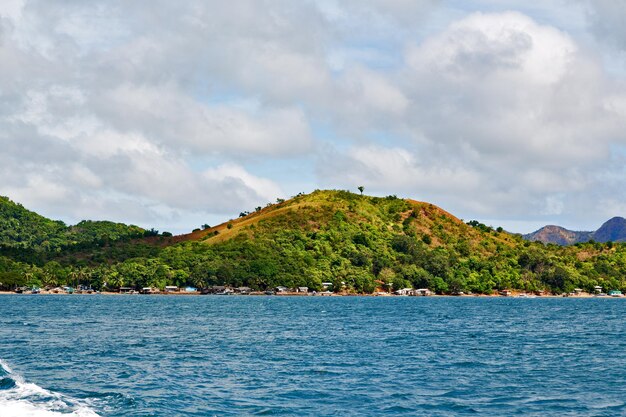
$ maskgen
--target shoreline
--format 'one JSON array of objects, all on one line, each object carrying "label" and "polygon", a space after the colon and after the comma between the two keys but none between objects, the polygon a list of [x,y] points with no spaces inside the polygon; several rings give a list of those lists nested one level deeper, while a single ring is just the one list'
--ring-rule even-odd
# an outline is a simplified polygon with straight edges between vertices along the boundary
[{"label": "shoreline", "polygon": [[369,294],[343,293],[310,293],[306,294],[300,293],[282,293],[269,295],[262,292],[256,292],[248,294],[203,294],[199,292],[191,293],[177,292],[150,294],[128,294],[116,292],[101,292],[88,294],[84,293],[57,293],[42,291],[38,294],[26,293],[17,293],[13,291],[0,291],[0,296],[5,295],[12,295],[35,296],[39,295],[50,296],[122,296],[127,297],[140,296],[144,297],[165,296],[185,297],[186,296],[217,296],[222,297],[227,296],[246,297],[250,296],[257,297],[379,297],[384,298],[388,297],[397,298],[498,298],[541,299],[563,298],[578,299],[603,299],[626,298],[626,297],[617,297],[606,295],[600,296],[586,293],[575,295],[532,295],[524,293],[518,293],[509,295],[493,294],[462,294],[458,295],[444,294],[433,294],[425,296],[418,296],[400,295],[387,293]]}]

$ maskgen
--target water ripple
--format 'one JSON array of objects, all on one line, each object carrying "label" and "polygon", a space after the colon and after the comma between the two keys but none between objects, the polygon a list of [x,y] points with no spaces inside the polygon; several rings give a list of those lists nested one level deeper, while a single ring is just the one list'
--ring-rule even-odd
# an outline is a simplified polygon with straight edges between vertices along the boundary
[{"label": "water ripple", "polygon": [[215,415],[312,416],[454,416],[458,415],[603,416],[626,414],[626,377],[620,366],[626,359],[625,321],[626,304],[618,300],[449,298],[271,297],[36,297],[4,296],[0,305],[0,355],[18,371],[0,366],[0,416],[5,417],[2,401],[15,407],[15,391],[22,382],[17,382],[16,375],[41,390],[38,398],[32,391],[23,399],[52,413],[96,413],[101,416],[211,416]]}]

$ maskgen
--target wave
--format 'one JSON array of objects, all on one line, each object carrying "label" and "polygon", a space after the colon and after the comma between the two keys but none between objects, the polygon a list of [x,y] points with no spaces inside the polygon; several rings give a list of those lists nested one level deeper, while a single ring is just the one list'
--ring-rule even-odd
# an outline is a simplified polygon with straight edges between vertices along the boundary
[{"label": "wave", "polygon": [[47,390],[33,383],[28,383],[19,375],[14,373],[5,361],[0,358],[0,416],[5,417],[55,417],[59,416],[68,417],[100,417],[97,413],[86,405],[65,395]]}]

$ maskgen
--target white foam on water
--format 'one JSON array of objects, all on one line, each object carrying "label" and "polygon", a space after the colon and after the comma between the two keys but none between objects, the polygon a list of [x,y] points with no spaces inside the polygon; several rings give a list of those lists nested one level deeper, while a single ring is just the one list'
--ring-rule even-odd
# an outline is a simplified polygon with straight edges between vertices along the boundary
[{"label": "white foam on water", "polygon": [[0,359],[0,367],[7,373],[11,374],[12,372],[12,371],[8,364],[2,359]]},{"label": "white foam on water", "polygon": [[56,417],[60,416],[69,417],[98,417],[98,414],[87,406],[82,404],[78,401],[70,398],[59,393],[55,393],[32,383],[27,383],[20,375],[14,374],[6,362],[0,359],[0,366],[4,371],[15,383],[15,387],[5,390],[0,390],[0,417]]},{"label": "white foam on water", "polygon": [[9,401],[0,400],[0,415],[3,417],[60,417],[58,416],[67,417],[96,417],[99,415],[85,407],[80,407],[70,413],[66,413],[57,411],[52,411],[40,405],[36,405],[31,403],[26,400],[7,400]]}]

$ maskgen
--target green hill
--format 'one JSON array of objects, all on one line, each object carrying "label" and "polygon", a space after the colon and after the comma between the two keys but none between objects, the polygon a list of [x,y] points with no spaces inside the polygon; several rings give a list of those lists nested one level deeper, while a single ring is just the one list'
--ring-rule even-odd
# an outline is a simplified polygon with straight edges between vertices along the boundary
[{"label": "green hill", "polygon": [[[322,282],[332,282],[335,288],[343,287],[349,291],[370,292],[377,287],[427,287],[440,291],[462,291],[461,281],[469,277],[462,276],[484,259],[499,259],[516,245],[520,239],[506,233],[471,227],[436,206],[391,196],[383,198],[362,196],[343,191],[317,191],[273,206],[231,222],[187,236],[195,241],[164,250],[161,256],[166,259],[172,253],[185,252],[196,266],[191,272],[194,279],[206,278],[209,284],[218,283],[244,284],[261,288],[282,285],[291,287],[302,286],[319,289]],[[502,277],[489,276],[484,288],[478,283],[471,288],[475,291],[491,291],[497,279],[503,287],[511,284]]]},{"label": "green hill", "polygon": [[43,250],[52,250],[62,246],[63,241],[61,237],[67,229],[66,225],[62,222],[48,219],[24,208],[19,204],[13,202],[6,197],[0,197],[0,246],[4,247],[24,249],[32,249],[39,248]]},{"label": "green hill", "polygon": [[140,227],[105,221],[83,221],[73,226],[67,226],[61,221],[51,220],[29,210],[5,197],[0,197],[0,254],[36,263],[40,261],[65,252],[88,251],[100,246],[104,246],[113,242],[124,241],[145,236],[147,232]]},{"label": "green hill", "polygon": [[[37,266],[9,254],[0,259],[0,273],[11,274],[12,282],[29,280],[39,285],[53,285],[80,281],[97,287],[142,286],[189,285],[204,287],[215,285],[247,286],[261,290],[281,285],[289,287],[306,286],[315,290],[322,290],[322,283],[331,283],[334,291],[366,293],[381,289],[412,287],[427,288],[442,293],[489,293],[501,289],[570,291],[577,287],[590,290],[596,284],[608,289],[626,289],[626,245],[589,243],[565,247],[525,241],[519,236],[472,221],[467,224],[434,205],[390,196],[382,198],[363,196],[345,191],[317,191],[252,211],[218,226],[171,238],[149,237],[130,239],[132,227],[103,222],[83,222],[71,228],[28,212],[32,223],[42,230],[37,233],[26,230],[28,240],[35,247],[56,252],[42,264]],[[12,235],[10,242],[21,242],[23,229],[8,228],[6,235]],[[105,246],[93,245],[103,239],[111,239]],[[47,246],[42,242],[55,242]]]}]

